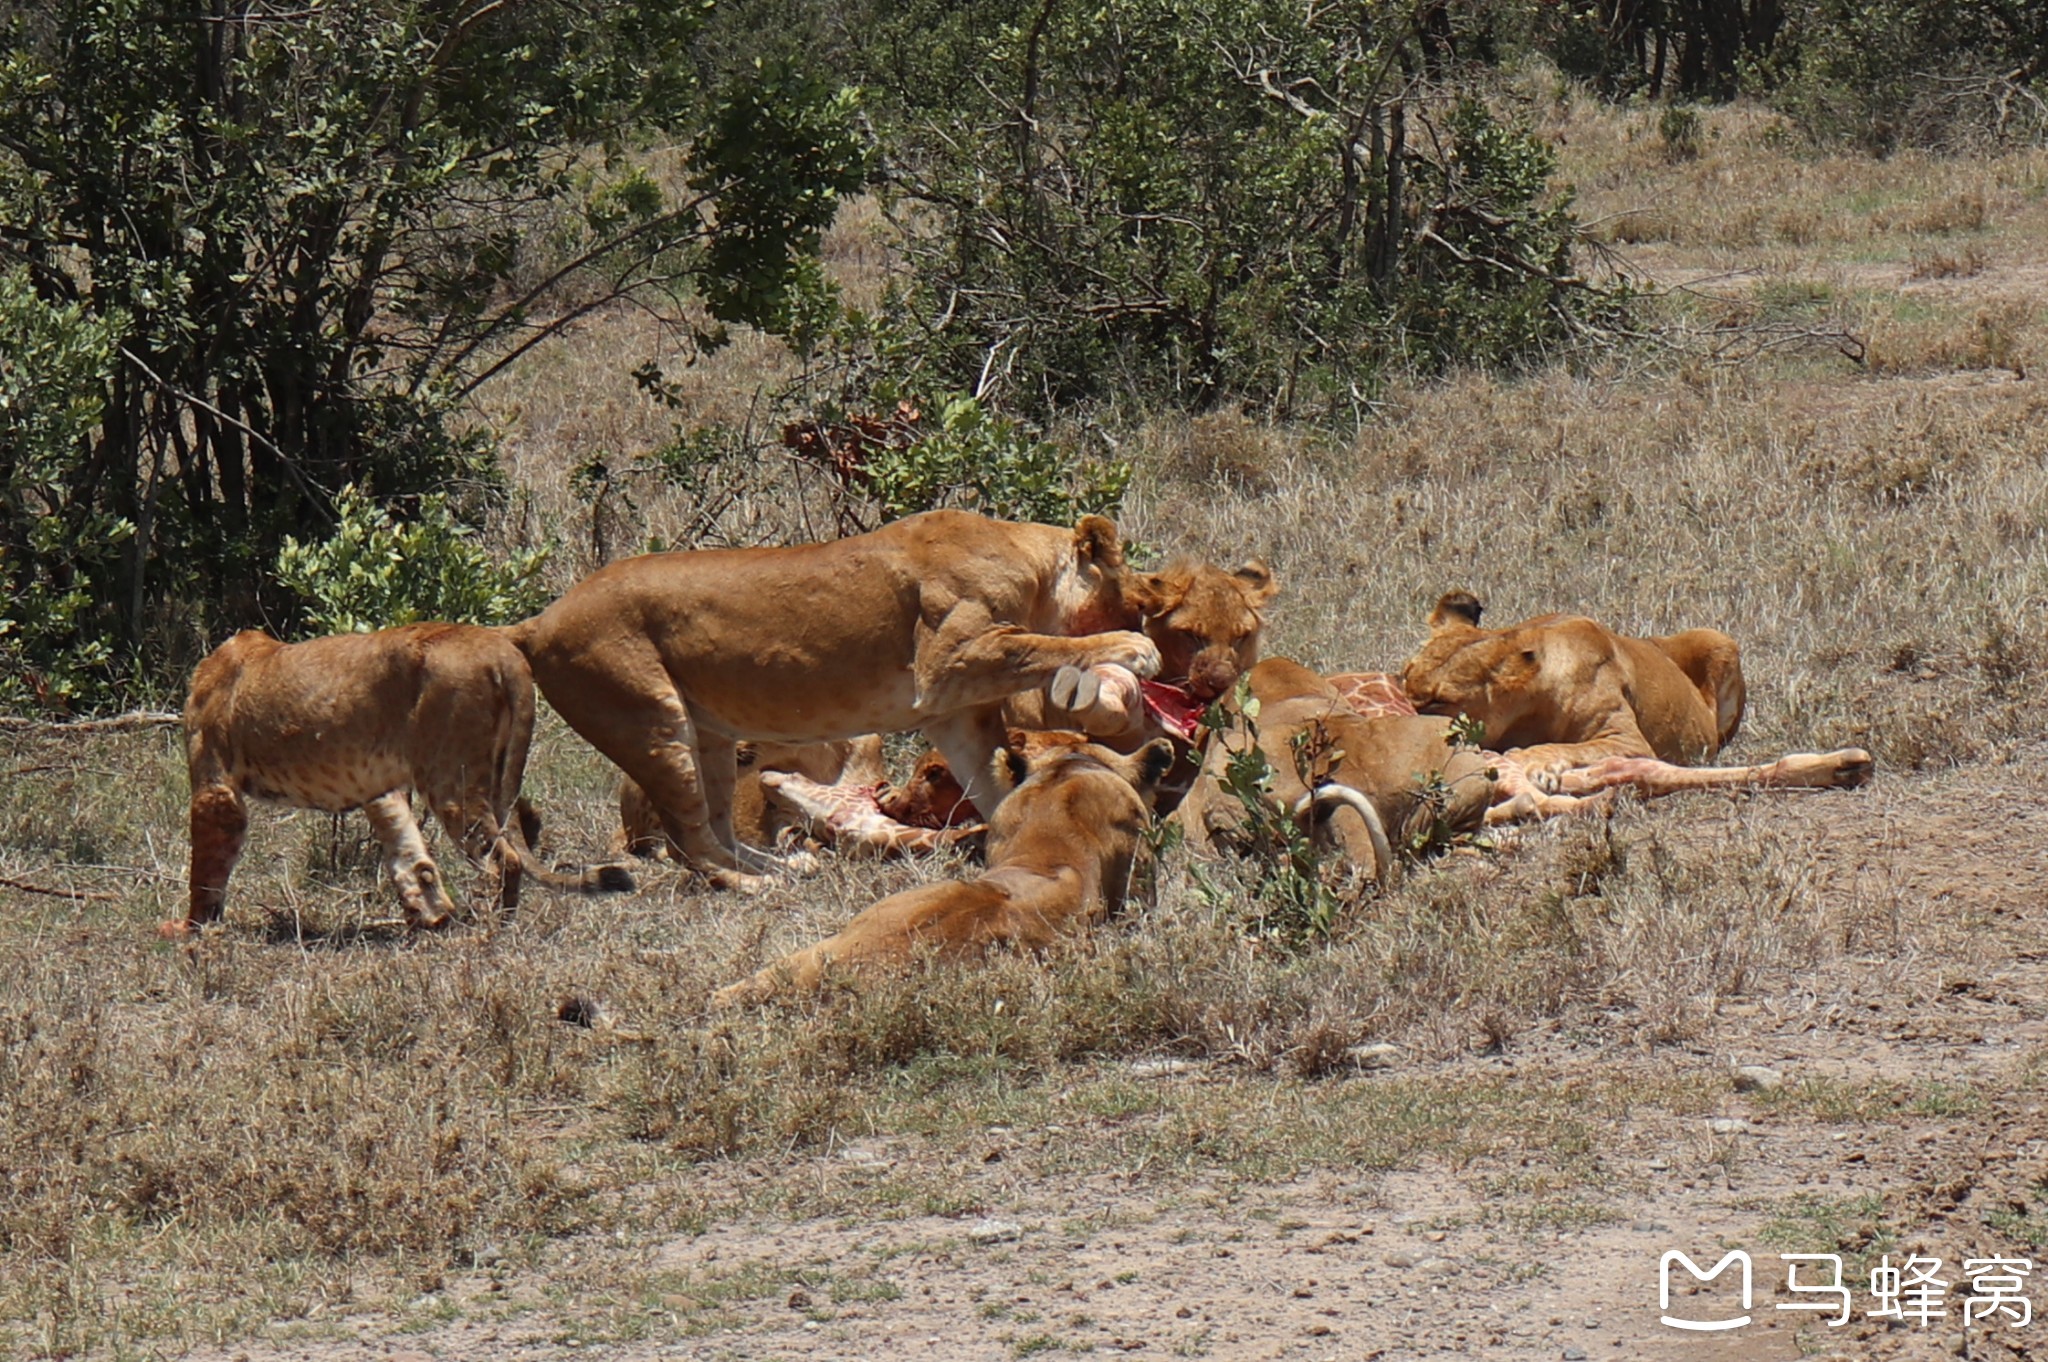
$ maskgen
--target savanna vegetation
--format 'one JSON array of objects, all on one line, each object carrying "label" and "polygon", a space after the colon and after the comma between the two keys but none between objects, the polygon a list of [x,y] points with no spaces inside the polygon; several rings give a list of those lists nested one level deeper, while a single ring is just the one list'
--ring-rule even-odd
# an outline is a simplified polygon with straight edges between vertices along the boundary
[{"label": "savanna vegetation", "polygon": [[[1471,587],[1503,618],[1573,608],[1641,633],[1712,623],[1741,638],[1752,696],[1736,759],[1858,743],[1880,761],[1876,788],[1806,799],[1690,798],[1419,865],[1385,894],[1314,899],[1318,931],[1280,920],[1254,869],[1164,856],[1150,895],[1085,948],[713,1020],[708,993],[947,864],[837,867],[744,902],[655,869],[638,897],[593,905],[531,894],[518,919],[415,940],[389,930],[373,847],[356,823],[260,809],[224,931],[186,952],[146,940],[182,903],[184,767],[169,732],[0,731],[0,1342],[22,1357],[310,1349],[415,1333],[439,1352],[477,1323],[618,1351],[757,1330],[782,1349],[869,1350],[893,1299],[949,1272],[974,1216],[1010,1213],[1069,1252],[1179,1219],[1249,1255],[1218,1219],[1311,1175],[1358,1221],[1417,1215],[1482,1277],[1535,1236],[1569,1279],[1563,1240],[1696,1213],[1791,1248],[2039,1247],[2043,1166],[1980,1148],[2038,1139],[2044,826],[2037,694],[2048,663],[2047,183],[2037,7],[1975,0],[1594,5],[833,5],[208,7],[45,0],[0,10],[0,701],[38,719],[173,702],[189,664],[230,627],[309,633],[425,617],[518,618],[606,559],[656,546],[786,542],[945,503],[1055,519],[1111,507],[1143,554],[1265,555],[1283,581],[1266,646],[1331,670],[1398,665],[1443,589]],[[945,1235],[916,1273],[885,1256],[820,1266],[793,1248],[685,1271],[655,1252],[680,1237],[765,1223],[819,1236],[856,1219]],[[544,724],[529,781],[563,856],[596,858],[612,828],[611,773],[558,724]],[[1013,1301],[956,1326],[992,1356],[1097,1345],[1101,1312],[1028,1319]],[[1112,1175],[1127,1192],[1084,1215],[1032,1197]],[[1160,1297],[1161,1346],[1231,1353]],[[1773,1143],[1705,1130],[1709,1115],[1768,1124]],[[1767,1091],[1727,1070],[1756,1057],[1791,1075]],[[1938,1201],[1967,1176],[1986,1204]]]}]

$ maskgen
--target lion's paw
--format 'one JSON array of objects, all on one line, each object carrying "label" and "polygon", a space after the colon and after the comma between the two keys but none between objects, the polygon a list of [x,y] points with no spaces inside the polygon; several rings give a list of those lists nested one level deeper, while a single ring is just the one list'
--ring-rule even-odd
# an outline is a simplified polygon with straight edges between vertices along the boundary
[{"label": "lion's paw", "polygon": [[1552,759],[1547,760],[1530,756],[1524,749],[1514,749],[1502,754],[1504,758],[1515,763],[1522,771],[1526,779],[1539,791],[1547,795],[1554,795],[1561,792],[1565,772],[1570,769],[1566,763]]},{"label": "lion's paw", "polygon": [[1145,634],[1129,631],[1117,631],[1097,636],[1096,641],[1100,645],[1095,664],[1121,666],[1143,679],[1148,679],[1158,676],[1162,663],[1156,645]]}]

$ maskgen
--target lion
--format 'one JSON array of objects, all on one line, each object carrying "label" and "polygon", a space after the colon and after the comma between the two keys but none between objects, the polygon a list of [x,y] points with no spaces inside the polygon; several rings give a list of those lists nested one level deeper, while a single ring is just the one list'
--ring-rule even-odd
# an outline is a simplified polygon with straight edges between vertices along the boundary
[{"label": "lion", "polygon": [[[1790,753],[1764,765],[1729,767],[1680,766],[1652,757],[1608,757],[1560,772],[1539,782],[1528,774],[1516,754],[1492,753],[1488,763],[1493,783],[1492,806],[1486,811],[1486,823],[1495,824],[1609,812],[1622,789],[1648,800],[1686,791],[1855,788],[1874,776],[1874,761],[1865,749],[1852,748],[1823,753]],[[1369,718],[1412,716],[1418,714],[1397,677],[1383,672],[1336,674],[1325,679],[1351,710]]]},{"label": "lion", "polygon": [[[1142,610],[1144,632],[1161,651],[1160,677],[1142,682],[1122,666],[1064,667],[1045,690],[1012,696],[1004,708],[1009,748],[1026,751],[1032,735],[1076,730],[1125,754],[1162,735],[1193,743],[1201,710],[1232,687],[1258,659],[1265,609],[1280,589],[1269,567],[1254,558],[1234,570],[1178,559],[1159,573],[1136,578],[1126,595]],[[883,817],[913,827],[942,829],[970,824],[980,816],[940,751],[925,752],[902,787],[883,785],[874,801]],[[1175,802],[1194,775],[1191,762],[1158,792]]]},{"label": "lion", "polygon": [[1463,716],[1482,724],[1485,747],[1512,754],[1530,779],[1552,787],[1561,773],[1612,757],[1649,757],[1680,766],[1697,765],[1713,758],[1738,732],[1746,697],[1738,644],[1717,630],[1696,629],[1665,637],[1637,638],[1618,635],[1586,616],[1547,614],[1498,631],[1478,627],[1483,607],[1470,592],[1454,591],[1442,597],[1429,617],[1430,638],[1400,674],[1404,690],[1424,714]]},{"label": "lion", "polygon": [[1249,812],[1227,785],[1228,765],[1255,740],[1271,776],[1267,793],[1278,812],[1303,820],[1320,839],[1336,843],[1348,861],[1382,882],[1393,869],[1395,845],[1410,846],[1419,838],[1478,831],[1494,798],[1493,759],[1454,742],[1449,719],[1394,713],[1359,715],[1332,681],[1289,658],[1267,658],[1248,671],[1243,704],[1235,694],[1224,705],[1233,722],[1206,749],[1200,774],[1174,815],[1194,853],[1207,854],[1238,836]]},{"label": "lion", "polygon": [[1177,756],[1170,741],[1157,738],[1130,757],[1073,735],[1070,741],[1041,744],[1033,756],[1005,748],[991,764],[990,778],[1007,789],[988,826],[985,872],[971,880],[929,884],[886,898],[863,911],[835,936],[784,958],[712,996],[714,1008],[764,1002],[784,991],[815,991],[829,968],[859,971],[906,964],[924,951],[943,959],[972,959],[1000,947],[1040,951],[1120,908],[1150,815],[1150,791]]},{"label": "lion", "polygon": [[184,712],[190,794],[191,852],[188,915],[161,928],[165,936],[185,935],[221,916],[229,879],[245,841],[249,797],[335,813],[362,807],[387,855],[407,922],[416,929],[442,926],[454,910],[439,870],[426,848],[408,796],[414,789],[468,858],[484,869],[483,887],[502,912],[516,907],[522,872],[560,889],[630,892],[633,879],[623,868],[607,865],[564,877],[541,868],[529,850],[539,819],[519,796],[534,720],[533,682],[525,658],[501,631],[477,626],[424,623],[287,645],[259,630],[243,630],[206,657],[195,670]]},{"label": "lion", "polygon": [[739,740],[807,742],[918,728],[963,772],[969,800],[991,815],[1004,795],[990,764],[1004,737],[1003,704],[1011,695],[1047,686],[1064,669],[1115,663],[1148,678],[1161,670],[1160,648],[1139,629],[1155,600],[1149,579],[1127,570],[1114,522],[1091,515],[1071,529],[1000,521],[944,509],[912,516],[857,537],[801,546],[651,554],[615,562],[584,579],[541,614],[511,629],[543,693],[568,724],[642,787],[687,863],[721,885],[751,889],[779,858],[737,841],[731,819]]},{"label": "lion", "polygon": [[[1763,766],[1686,768],[1651,757],[1602,757],[1538,783],[1523,764],[1523,753],[1483,753],[1464,745],[1447,716],[1416,714],[1395,678],[1383,673],[1348,673],[1326,678],[1288,659],[1262,661],[1248,675],[1248,698],[1259,702],[1250,723],[1270,774],[1269,796],[1276,810],[1308,822],[1320,840],[1338,843],[1347,860],[1384,880],[1395,846],[1410,847],[1504,823],[1611,812],[1622,789],[1647,799],[1688,791],[1853,788],[1870,780],[1875,764],[1864,749],[1789,754]],[[1244,710],[1233,697],[1226,705],[1239,721],[1208,748],[1201,775],[1175,816],[1198,855],[1238,837],[1248,812],[1224,782],[1231,759],[1245,748]]]}]

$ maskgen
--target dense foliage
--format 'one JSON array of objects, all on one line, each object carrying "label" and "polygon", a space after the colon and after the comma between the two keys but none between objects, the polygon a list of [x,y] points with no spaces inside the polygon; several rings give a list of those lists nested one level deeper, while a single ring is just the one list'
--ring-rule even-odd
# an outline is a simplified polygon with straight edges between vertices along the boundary
[{"label": "dense foliage", "polygon": [[[0,455],[0,569],[8,595],[33,602],[0,639],[0,686],[63,703],[120,658],[186,656],[210,620],[290,619],[296,603],[277,591],[271,568],[285,539],[330,533],[338,489],[357,484],[385,500],[450,489],[471,511],[496,478],[489,447],[449,433],[450,406],[569,320],[614,299],[702,292],[719,320],[777,324],[803,257],[865,167],[848,96],[822,80],[764,66],[705,81],[691,57],[699,10],[663,4],[445,4],[398,0],[280,9],[246,0],[38,0],[9,8],[0,39],[0,246],[13,263],[4,308],[31,323],[0,338],[9,385],[41,413],[10,417]],[[689,142],[685,191],[668,193],[633,147],[654,132]]]},{"label": "dense foliage", "polygon": [[432,619],[494,625],[512,623],[542,609],[548,602],[536,578],[548,555],[546,550],[517,551],[501,558],[490,553],[454,514],[444,493],[420,497],[412,519],[404,522],[351,486],[344,489],[334,502],[339,524],[328,539],[303,544],[287,536],[275,566],[280,584],[307,601],[306,625],[320,632],[362,632]]},{"label": "dense foliage", "polygon": [[1433,27],[1438,11],[1365,4],[1302,7],[1271,0],[1120,0],[1084,7],[1048,0],[992,24],[878,25],[849,43],[855,69],[880,71],[915,59],[969,63],[978,78],[946,83],[943,104],[921,83],[877,96],[891,126],[887,184],[907,244],[908,278],[880,321],[857,332],[891,360],[877,368],[1042,417],[1076,404],[1204,406],[1238,401],[1305,415],[1351,405],[1388,366],[1514,363],[1557,347],[1609,312],[1615,301],[1571,271],[1569,195],[1552,192],[1548,150],[1455,91],[1449,41]]},{"label": "dense foliage", "polygon": [[[700,5],[404,0],[278,8],[251,0],[25,0],[0,12],[0,635],[0,704],[91,705],[147,671],[174,677],[220,626],[359,619],[307,576],[309,546],[350,543],[349,516],[442,526],[451,545],[500,491],[492,444],[451,419],[477,388],[578,317],[627,298],[688,322],[705,349],[742,323],[785,334],[804,357],[806,381],[780,414],[824,432],[913,406],[925,419],[839,469],[847,526],[944,503],[1047,518],[1114,505],[1128,476],[1113,448],[1066,449],[1042,438],[1052,418],[1098,430],[1160,405],[1351,419],[1388,370],[1513,365],[1612,340],[1630,299],[1579,268],[1569,187],[1554,183],[1551,151],[1485,94],[1485,67],[1539,53],[1616,98],[1766,92],[1814,136],[1888,147],[2042,135],[2048,8],[2015,0],[1355,0],[1306,7],[1273,0],[721,0]],[[649,478],[702,493],[709,524],[763,438],[681,428],[673,447],[590,464],[594,540],[611,552],[600,515]],[[814,256],[842,195],[872,183],[901,232],[901,268],[879,302],[848,308]],[[1659,124],[1675,156],[1696,145],[1698,121],[1678,105]],[[433,592],[377,610],[439,609]]]}]

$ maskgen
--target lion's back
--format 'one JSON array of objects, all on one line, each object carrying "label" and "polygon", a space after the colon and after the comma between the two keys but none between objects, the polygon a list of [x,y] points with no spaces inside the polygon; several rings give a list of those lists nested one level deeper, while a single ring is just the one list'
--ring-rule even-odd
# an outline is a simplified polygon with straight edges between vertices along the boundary
[{"label": "lion's back", "polygon": [[255,630],[236,635],[196,670],[185,716],[196,787],[202,766],[252,795],[307,807],[336,810],[354,807],[393,789],[432,782],[421,775],[492,761],[503,716],[531,724],[531,681],[525,660],[499,630],[428,622],[367,633],[335,635],[286,646]]}]

